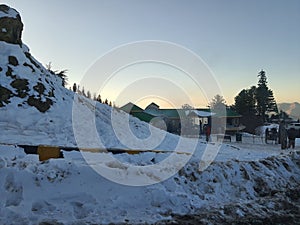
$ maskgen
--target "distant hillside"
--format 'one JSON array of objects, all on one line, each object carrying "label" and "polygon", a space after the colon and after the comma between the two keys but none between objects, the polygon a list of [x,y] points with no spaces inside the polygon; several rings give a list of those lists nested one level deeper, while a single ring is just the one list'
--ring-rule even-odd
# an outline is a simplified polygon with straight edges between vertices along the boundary
[{"label": "distant hillside", "polygon": [[296,102],[292,103],[279,103],[278,105],[278,109],[283,111],[287,113],[291,117],[296,120],[300,118],[300,103]]}]

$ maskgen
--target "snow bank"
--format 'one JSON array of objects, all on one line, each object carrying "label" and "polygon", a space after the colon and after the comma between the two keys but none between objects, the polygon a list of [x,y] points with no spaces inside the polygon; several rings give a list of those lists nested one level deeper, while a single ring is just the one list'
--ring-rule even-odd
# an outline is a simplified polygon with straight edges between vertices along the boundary
[{"label": "snow bank", "polygon": [[2,17],[17,18],[17,17],[19,14],[16,10],[12,8],[8,8],[7,10],[0,11],[0,18]]},{"label": "snow bank", "polygon": [[[166,180],[153,185],[138,187],[122,185],[110,181],[96,173],[85,161],[79,152],[65,152],[65,159],[50,160],[45,162],[39,162],[36,155],[25,155],[21,149],[10,146],[0,146],[0,191],[1,195],[0,202],[0,224],[37,224],[43,222],[69,224],[80,223],[91,224],[128,223],[132,224],[151,223],[167,219],[172,221],[172,215],[194,214],[214,206],[223,206],[235,203],[244,204],[257,201],[262,197],[272,196],[279,192],[284,192],[287,187],[297,187],[300,182],[300,151],[283,152],[278,150],[277,154],[266,158],[262,156],[250,161],[240,155],[240,160],[236,159],[226,160],[226,152],[233,154],[239,150],[232,148],[228,145],[224,145],[219,155],[218,160],[214,162],[203,172],[199,172],[199,159],[196,153],[187,165],[182,168],[177,174]],[[114,162],[129,162],[133,165],[150,165],[163,159],[165,153],[152,153],[133,155],[123,154],[117,155]],[[107,167],[115,167],[119,170],[129,170],[131,167],[121,167],[117,164],[109,163]],[[242,208],[238,213],[240,217],[246,216],[248,208]],[[204,143],[198,149],[205,148]],[[136,174],[137,179],[143,174]]]}]

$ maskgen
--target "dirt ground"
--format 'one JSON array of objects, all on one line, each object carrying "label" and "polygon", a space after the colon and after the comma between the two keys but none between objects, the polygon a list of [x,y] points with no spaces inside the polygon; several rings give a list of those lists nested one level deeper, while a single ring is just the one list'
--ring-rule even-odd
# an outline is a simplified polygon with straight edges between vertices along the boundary
[{"label": "dirt ground", "polygon": [[295,225],[300,224],[300,186],[299,188],[293,189],[288,188],[285,192],[270,193],[270,195],[262,197],[258,200],[244,203],[234,203],[219,207],[211,207],[208,209],[204,209],[193,215],[172,215],[173,219],[156,223],[158,225],[166,224],[171,225],[179,224],[186,225],[193,225],[197,224],[204,225],[218,224],[231,225],[249,225],[247,224],[256,225]]}]

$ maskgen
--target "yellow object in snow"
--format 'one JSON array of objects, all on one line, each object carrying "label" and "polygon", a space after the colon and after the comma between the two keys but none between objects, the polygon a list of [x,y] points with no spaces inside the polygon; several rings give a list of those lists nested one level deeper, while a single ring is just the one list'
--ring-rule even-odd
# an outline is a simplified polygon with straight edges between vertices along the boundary
[{"label": "yellow object in snow", "polygon": [[38,148],[37,152],[39,156],[39,160],[42,161],[49,160],[47,159],[54,158],[60,158],[60,148],[58,147],[48,146],[44,146],[40,145],[42,146],[38,146]]}]

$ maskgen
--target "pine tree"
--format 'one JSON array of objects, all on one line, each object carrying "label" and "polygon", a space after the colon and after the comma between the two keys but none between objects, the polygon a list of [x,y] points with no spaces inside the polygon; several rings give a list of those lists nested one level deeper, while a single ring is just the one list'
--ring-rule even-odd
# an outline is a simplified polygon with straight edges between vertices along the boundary
[{"label": "pine tree", "polygon": [[268,103],[267,111],[269,112],[273,112],[278,113],[278,108],[274,97],[273,92],[272,90],[269,90]]},{"label": "pine tree", "polygon": [[77,90],[77,86],[75,82],[73,85],[73,92],[77,93],[76,92]]},{"label": "pine tree", "polygon": [[277,107],[273,94],[272,90],[269,89],[267,85],[267,79],[266,74],[264,70],[261,70],[258,75],[259,79],[258,82],[258,86],[256,89],[256,95],[257,109],[258,113],[262,118],[265,123],[266,119],[266,113],[269,112],[274,112],[278,113]]},{"label": "pine tree", "polygon": [[91,99],[91,93],[88,89],[87,94],[87,98]]},{"label": "pine tree", "polygon": [[215,111],[218,110],[220,110],[226,109],[226,102],[222,95],[217,94],[212,100],[209,105],[211,106],[209,107]]},{"label": "pine tree", "polygon": [[82,92],[81,90],[82,95],[86,97],[85,90],[83,86],[82,88]]},{"label": "pine tree", "polygon": [[101,96],[100,94],[99,94],[96,100],[101,103],[102,103]]},{"label": "pine tree", "polygon": [[256,88],[257,87],[253,86],[249,89],[243,89],[235,98],[235,103],[233,107],[233,109],[237,112],[242,115],[255,115],[256,111],[256,100],[255,96]]},{"label": "pine tree", "polygon": [[58,72],[56,72],[54,73],[62,79],[62,86],[64,87],[68,84],[67,80],[68,82],[68,78],[66,74],[68,70],[62,70]]}]

